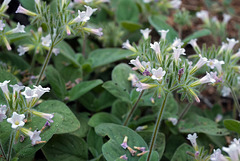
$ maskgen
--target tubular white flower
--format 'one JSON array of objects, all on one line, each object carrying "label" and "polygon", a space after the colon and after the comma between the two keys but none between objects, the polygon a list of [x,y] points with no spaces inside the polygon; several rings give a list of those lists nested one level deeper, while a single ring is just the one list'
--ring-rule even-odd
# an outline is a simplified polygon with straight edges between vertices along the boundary
[{"label": "tubular white flower", "polygon": [[7,5],[9,4],[11,0],[4,0],[2,4],[0,9],[2,12],[2,13],[6,11],[7,10],[9,6]]},{"label": "tubular white flower", "polygon": [[174,0],[170,1],[170,3],[171,7],[175,9],[179,9],[182,3],[182,1],[180,0]]},{"label": "tubular white flower", "polygon": [[136,52],[136,50],[129,42],[129,40],[125,40],[127,41],[122,44],[122,48],[124,48],[130,50],[134,52]]},{"label": "tubular white flower", "polygon": [[37,98],[38,96],[39,95],[35,93],[35,90],[28,87],[25,87],[25,91],[20,93],[25,96],[27,103],[28,105],[32,100],[33,98]]},{"label": "tubular white flower", "polygon": [[239,58],[240,56],[240,50],[239,48],[238,52],[231,56],[231,59]]},{"label": "tubular white flower", "polygon": [[214,150],[216,149],[212,150],[215,152],[211,155],[211,158],[210,156],[211,161],[229,161],[221,154],[221,150],[220,149]]},{"label": "tubular white flower", "polygon": [[202,20],[202,21],[207,22],[209,21],[209,16],[208,11],[204,10],[201,11],[196,13],[196,16]]},{"label": "tubular white flower", "polygon": [[91,29],[88,31],[100,37],[103,35],[102,28],[97,28],[99,29]]},{"label": "tubular white flower", "polygon": [[130,64],[132,64],[138,69],[142,72],[144,72],[145,68],[144,67],[139,60],[139,56],[134,60],[135,59],[130,60]]},{"label": "tubular white flower", "polygon": [[198,47],[197,43],[197,39],[191,39],[188,44],[189,44],[194,48]]},{"label": "tubular white flower", "polygon": [[36,144],[41,141],[41,137],[39,136],[41,132],[41,131],[36,130],[33,132],[25,128],[21,128],[21,130],[24,134],[29,136],[31,141],[32,146],[33,145],[37,145]]},{"label": "tubular white flower", "polygon": [[224,61],[220,61],[216,59],[214,59],[214,64],[220,74],[222,71],[222,65],[226,63]]},{"label": "tubular white flower", "polygon": [[152,31],[148,28],[147,28],[143,30],[141,29],[140,31],[142,34],[145,40],[148,39],[149,35],[149,33]]},{"label": "tubular white flower", "polygon": [[180,55],[187,55],[185,53],[185,49],[180,47],[179,45],[177,48],[173,47],[173,57],[176,62],[179,60]]},{"label": "tubular white flower", "polygon": [[20,91],[21,90],[25,88],[25,86],[21,86],[17,84],[13,85],[11,85],[9,86],[13,88],[13,93],[15,96],[15,93],[19,93]]},{"label": "tubular white flower", "polygon": [[143,90],[153,88],[157,86],[158,85],[153,84],[149,84],[138,82],[136,84],[137,89],[136,87],[136,91],[141,92]]},{"label": "tubular white flower", "polygon": [[56,57],[60,52],[60,49],[56,48],[53,48],[52,52],[55,54]]},{"label": "tubular white flower", "polygon": [[227,14],[223,14],[223,23],[227,24],[231,18],[231,16]]},{"label": "tubular white flower", "polygon": [[223,118],[223,115],[221,114],[217,114],[216,118],[215,116],[215,121],[216,123],[220,122]]},{"label": "tubular white flower", "polygon": [[166,36],[169,31],[170,30],[159,30],[157,31],[161,33],[161,39],[165,40],[166,38]]},{"label": "tubular white flower", "polygon": [[223,52],[225,50],[227,50],[228,46],[228,44],[224,42],[222,42],[222,45],[218,53],[219,54]]},{"label": "tubular white flower", "polygon": [[172,123],[175,127],[176,123],[177,125],[178,119],[170,117],[169,116],[168,121],[172,122]]},{"label": "tubular white flower", "polygon": [[181,46],[184,44],[181,40],[182,39],[180,39],[176,37],[172,45],[172,47],[176,47]]},{"label": "tubular white flower", "polygon": [[202,78],[198,81],[202,84],[209,83],[215,83],[216,81],[207,71],[206,74],[203,78]]},{"label": "tubular white flower", "polygon": [[132,86],[135,87],[136,87],[136,84],[139,80],[137,76],[136,75],[136,74],[129,73],[129,75],[128,80],[132,82]]},{"label": "tubular white flower", "polygon": [[0,81],[0,87],[2,90],[4,94],[7,98],[8,99],[9,99],[9,95],[8,84],[10,81],[11,80],[5,80],[2,84]]},{"label": "tubular white flower", "polygon": [[142,61],[141,63],[144,67],[146,70],[151,71],[151,66],[150,62],[148,62]]},{"label": "tubular white flower", "polygon": [[4,0],[2,4],[2,6],[6,6],[12,1],[10,0]]},{"label": "tubular white flower", "polygon": [[148,3],[152,2],[152,0],[143,0],[144,3]]},{"label": "tubular white flower", "polygon": [[195,72],[209,61],[208,60],[206,57],[203,57],[199,54],[200,59],[198,61],[196,65],[191,69],[190,74],[193,74]]},{"label": "tubular white flower", "polygon": [[25,33],[24,29],[25,27],[26,26],[22,25],[18,22],[16,28],[13,29],[7,32],[7,34],[18,33]]},{"label": "tubular white flower", "polygon": [[197,150],[197,144],[196,140],[198,136],[197,135],[196,133],[192,134],[194,135],[188,134],[187,138],[191,143],[195,150],[196,152]]},{"label": "tubular white flower", "polygon": [[239,161],[240,157],[239,159],[240,153],[240,149],[239,151],[240,146],[236,145],[238,144],[232,143],[230,146],[229,144],[229,148],[225,147],[222,148],[222,150],[226,152],[230,156],[231,160],[232,161]]},{"label": "tubular white flower", "polygon": [[223,87],[221,91],[223,97],[226,97],[230,95],[231,91],[232,90],[228,87],[224,86]]},{"label": "tubular white flower", "polygon": [[25,53],[29,51],[29,47],[26,47],[19,45],[17,51],[19,52],[19,56],[21,56],[25,54]]},{"label": "tubular white flower", "polygon": [[33,114],[37,116],[41,117],[47,120],[52,123],[53,122],[52,118],[54,117],[54,114],[45,113],[33,110],[31,110],[32,114]]},{"label": "tubular white flower", "polygon": [[4,105],[1,104],[0,107],[0,122],[2,122],[4,118],[5,119],[8,117],[6,116],[7,108],[6,107],[8,106]]},{"label": "tubular white flower", "polygon": [[21,126],[21,127],[25,125],[23,124],[25,124],[23,120],[24,120],[25,116],[24,114],[19,114],[15,112],[14,111],[12,117],[7,119],[7,122],[11,123],[13,125],[11,126],[13,129],[17,129],[16,128]]},{"label": "tubular white flower", "polygon": [[157,56],[157,57],[161,55],[160,44],[158,42],[154,42],[154,44],[150,44],[150,48],[152,48],[155,52]]},{"label": "tubular white flower", "polygon": [[15,13],[20,13],[25,14],[31,16],[37,16],[37,14],[28,10],[24,8],[20,5],[19,6],[16,11]]},{"label": "tubular white flower", "polygon": [[212,69],[214,69],[215,65],[215,60],[213,59],[209,59],[207,63],[207,67],[208,66]]},{"label": "tubular white flower", "polygon": [[34,89],[33,89],[35,94],[37,94],[37,98],[40,98],[44,93],[49,92],[50,92],[50,88],[49,87],[45,88],[44,89],[41,85],[37,86],[34,85]]},{"label": "tubular white flower", "polygon": [[42,37],[41,39],[42,41],[42,45],[48,47],[50,47],[51,43],[52,43],[51,36],[49,33],[46,37]]},{"label": "tubular white flower", "polygon": [[239,41],[234,39],[234,38],[231,39],[227,38],[228,43],[227,50],[232,50],[233,48]]},{"label": "tubular white flower", "polygon": [[163,71],[162,67],[160,67],[156,70],[157,69],[152,69],[152,75],[153,73],[152,78],[153,79],[157,79],[155,80],[161,81],[164,76],[166,73],[166,71]]},{"label": "tubular white flower", "polygon": [[0,20],[0,30],[1,32],[6,25],[5,24],[5,22],[4,24],[2,20]]}]

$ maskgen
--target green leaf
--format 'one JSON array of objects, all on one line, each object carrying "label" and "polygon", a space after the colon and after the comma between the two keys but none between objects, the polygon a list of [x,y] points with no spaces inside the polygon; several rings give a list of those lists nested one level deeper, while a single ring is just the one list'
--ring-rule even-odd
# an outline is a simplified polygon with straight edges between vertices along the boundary
[{"label": "green leaf", "polygon": [[[156,153],[159,155],[157,155],[159,159],[157,160],[160,160],[162,158],[164,150],[165,150],[165,136],[164,134],[159,132],[157,136],[157,139],[154,146],[154,150],[158,152]],[[152,132],[139,132],[138,134],[148,143],[152,142],[151,141]]]},{"label": "green leaf", "polygon": [[117,100],[112,104],[111,113],[120,119],[123,120],[125,115],[128,113],[128,108],[129,110],[131,106],[132,107],[130,103],[122,101],[118,99],[119,100]]},{"label": "green leaf", "polygon": [[58,126],[56,133],[57,134],[69,133],[75,131],[80,128],[80,123],[76,117],[69,108],[68,106],[67,106],[62,102],[54,100],[50,100],[42,103],[37,107],[40,111],[48,113],[57,113],[63,116],[62,120],[63,120],[62,124]]},{"label": "green leaf", "polygon": [[236,132],[239,134],[240,134],[240,121],[235,120],[231,119],[225,119],[227,120],[223,120],[225,121],[223,122],[225,127],[229,130]]},{"label": "green leaf", "polygon": [[[159,156],[157,152],[155,151],[153,151],[151,155],[152,155],[150,161],[158,161],[159,160]],[[139,160],[140,161],[146,161],[148,154],[148,153],[144,154]]]},{"label": "green leaf", "polygon": [[197,31],[190,35],[186,37],[183,41],[185,43],[189,42],[190,40],[198,38],[212,34],[211,33],[211,31],[207,29],[203,29],[198,31]]},{"label": "green leaf", "polygon": [[138,8],[135,2],[134,1],[124,0],[120,0],[122,1],[118,1],[118,5],[116,11],[116,18],[118,22],[125,21],[138,22],[139,12]]},{"label": "green leaf", "polygon": [[112,63],[119,60],[125,59],[133,54],[134,53],[128,50],[113,48],[106,48],[104,49],[100,49],[94,50],[94,51],[90,53],[89,58],[92,62],[92,67],[94,68],[105,65],[111,63]]},{"label": "green leaf", "polygon": [[16,67],[21,70],[25,70],[29,68],[29,64],[21,57],[17,55],[10,52],[2,52],[0,55],[0,60],[3,62],[8,63],[6,64],[10,63],[10,65]]},{"label": "green leaf", "polygon": [[171,160],[172,161],[192,161],[193,159],[192,157],[185,153],[188,151],[194,153],[194,152],[193,148],[189,145],[185,143],[183,144],[179,147],[178,147]]},{"label": "green leaf", "polygon": [[191,113],[187,115],[187,117],[183,120],[181,120],[179,124],[179,128],[180,132],[185,133],[203,133],[216,136],[224,136],[229,134],[229,132],[224,128],[219,128],[217,123],[207,118],[194,114]]},{"label": "green leaf", "polygon": [[42,149],[43,152],[48,161],[54,161],[77,161],[84,161],[88,160],[88,150],[86,142],[81,138],[72,135],[66,134],[62,134],[64,135],[54,135],[54,136]]},{"label": "green leaf", "polygon": [[103,123],[113,123],[120,124],[122,123],[121,120],[118,119],[118,118],[111,114],[103,112],[99,112],[101,113],[98,113],[92,116],[89,121],[88,124],[93,127],[95,127]]},{"label": "green leaf", "polygon": [[117,125],[109,123],[104,123],[106,124],[100,124],[99,126],[95,127],[95,130],[98,135],[104,136],[108,136],[110,139],[109,141],[102,146],[102,151],[104,156],[107,161],[113,161],[117,159],[124,154],[126,154],[130,161],[138,161],[139,159],[140,158],[135,155],[136,156],[131,156],[131,154],[126,150],[121,147],[121,145],[123,141],[125,136],[129,137],[128,138],[128,146],[132,147],[133,148],[135,146],[142,147],[146,147],[147,151],[148,149],[147,145],[145,142],[142,138],[141,136],[140,136],[134,131],[127,127],[119,125]]},{"label": "green leaf", "polygon": [[[178,33],[169,25],[160,17],[162,16],[157,16],[153,15],[155,16],[150,16],[149,18],[149,22],[157,31],[160,30],[169,30],[169,32],[167,34],[166,38],[169,42],[173,42],[173,41],[177,36],[178,38]],[[160,33],[159,34],[160,36]]]},{"label": "green leaf", "polygon": [[123,88],[130,92],[131,88],[132,88],[131,81],[128,80],[129,74],[133,72],[131,68],[131,67],[126,64],[120,64],[118,65],[113,69],[112,74],[112,81],[116,83]]},{"label": "green leaf", "polygon": [[142,28],[142,25],[140,24],[128,21],[122,21],[121,24],[122,27],[126,29],[130,32],[136,32],[134,31],[138,30]]},{"label": "green leaf", "polygon": [[0,67],[0,76],[1,74],[0,81],[1,83],[5,81],[6,80],[10,80],[10,83],[8,84],[14,84],[12,85],[17,84],[18,81],[16,77],[12,74],[4,70],[3,71]]},{"label": "green leaf", "polygon": [[[32,147],[31,141],[28,136],[27,136],[23,142],[19,142],[13,146],[16,153],[15,156],[16,156],[23,159],[24,158],[28,156],[30,156],[36,152],[45,145],[44,143],[33,146]],[[55,114],[53,119],[54,123],[52,123],[50,127],[45,129],[40,135],[42,141],[44,141],[48,142],[53,135],[57,131],[58,127],[62,124],[62,116],[58,114]],[[32,120],[30,123],[26,123],[24,127],[27,128],[31,128],[33,131],[37,129],[41,129],[44,125],[46,122],[46,120],[42,118],[35,116],[33,116]]]},{"label": "green leaf", "polygon": [[81,127],[75,131],[74,131],[71,133],[70,134],[80,137],[80,138],[83,137],[87,136],[87,134],[89,130],[90,126],[88,125],[89,117],[88,119],[89,114],[85,112],[83,113],[77,113],[75,114],[81,124]]},{"label": "green leaf", "polygon": [[99,85],[103,83],[103,81],[98,79],[99,80],[93,80],[89,81],[81,82],[72,88],[69,92],[69,97],[70,101],[76,100],[76,99],[80,98],[80,97],[88,92]]},{"label": "green leaf", "polygon": [[67,92],[64,81],[59,73],[54,67],[50,66],[48,66],[46,72],[46,77],[51,86],[52,91],[53,90],[57,97],[58,97],[62,100],[64,100],[65,97]]},{"label": "green leaf", "polygon": [[102,150],[103,141],[102,137],[101,137],[95,133],[94,129],[92,128],[91,128],[88,134],[87,139],[88,146],[89,150],[92,154],[94,157],[98,157],[102,152],[102,151],[101,148]]},{"label": "green leaf", "polygon": [[115,83],[112,81],[108,81],[106,82],[101,86],[104,88],[108,91],[113,95],[118,98],[119,98],[124,101],[129,102],[130,102],[130,96],[126,89],[123,88],[116,83]]},{"label": "green leaf", "polygon": [[21,5],[25,8],[31,11],[35,12],[35,1],[33,0],[27,0],[29,1],[24,0],[20,0]]}]

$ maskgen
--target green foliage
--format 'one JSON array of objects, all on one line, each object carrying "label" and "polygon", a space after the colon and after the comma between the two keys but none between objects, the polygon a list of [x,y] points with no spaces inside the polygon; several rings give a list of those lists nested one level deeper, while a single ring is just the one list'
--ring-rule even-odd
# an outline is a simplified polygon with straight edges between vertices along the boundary
[{"label": "green foliage", "polygon": [[77,161],[75,160],[82,161],[86,161],[88,158],[88,148],[87,144],[83,139],[72,135],[67,134],[64,134],[60,135],[54,135],[54,136],[42,149],[43,152],[47,160],[54,161],[60,161],[58,160],[67,161]]},{"label": "green foliage", "polygon": [[229,130],[236,132],[239,134],[240,134],[240,121],[235,120],[231,119],[225,119],[227,120],[223,120],[225,121],[223,122],[225,127]]},{"label": "green foliage", "polygon": [[187,154],[185,153],[188,151],[194,153],[194,149],[189,145],[184,143],[185,144],[183,144],[179,147],[178,147],[171,160],[172,161],[192,161],[193,158]]},{"label": "green foliage", "polygon": [[190,40],[198,38],[212,34],[211,33],[211,31],[207,29],[203,29],[198,31],[197,31],[190,35],[186,37],[183,41],[185,43],[189,42]]},{"label": "green foliage", "polygon": [[101,113],[98,113],[92,116],[88,123],[90,126],[95,127],[103,123],[110,123],[121,124],[122,122],[115,116],[111,114],[103,112],[99,112]]}]

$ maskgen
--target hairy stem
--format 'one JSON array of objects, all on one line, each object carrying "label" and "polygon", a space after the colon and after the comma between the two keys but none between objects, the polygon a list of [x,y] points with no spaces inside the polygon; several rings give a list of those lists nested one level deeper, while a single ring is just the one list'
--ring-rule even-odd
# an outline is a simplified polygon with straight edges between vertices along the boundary
[{"label": "hairy stem", "polygon": [[9,144],[7,157],[7,161],[10,161],[11,159],[12,148],[13,146],[14,141],[12,140],[14,140],[15,132],[12,132],[11,137],[10,135],[10,140]]},{"label": "hairy stem", "polygon": [[231,90],[234,102],[235,102],[236,107],[238,111],[239,114],[240,112],[240,105],[236,94],[231,85],[227,84],[228,86]]},{"label": "hairy stem", "polygon": [[177,125],[180,121],[185,115],[189,110],[191,107],[193,103],[188,103],[188,105],[187,105],[179,116],[179,118],[177,123]]},{"label": "hairy stem", "polygon": [[0,141],[0,150],[4,159],[7,160],[7,157],[5,153],[2,145],[1,140]]},{"label": "hairy stem", "polygon": [[164,100],[162,104],[162,106],[159,111],[157,121],[156,121],[152,137],[150,145],[149,152],[147,157],[147,161],[150,161],[151,157],[151,154],[153,150],[156,140],[158,132],[160,125],[161,120],[164,110],[165,106],[167,101],[168,93],[166,93]]},{"label": "hairy stem", "polygon": [[35,85],[38,86],[40,84],[43,74],[44,73],[49,62],[52,55],[52,51],[54,46],[54,43],[52,43],[52,44],[49,51],[48,52],[47,56],[45,60],[41,70],[40,73],[40,74],[37,81]]},{"label": "hairy stem", "polygon": [[137,100],[131,110],[128,114],[127,118],[125,119],[127,120],[125,120],[123,125],[126,126],[127,126],[127,125],[131,118],[133,114],[137,107],[138,103],[140,100],[144,92],[144,89],[140,94]]}]

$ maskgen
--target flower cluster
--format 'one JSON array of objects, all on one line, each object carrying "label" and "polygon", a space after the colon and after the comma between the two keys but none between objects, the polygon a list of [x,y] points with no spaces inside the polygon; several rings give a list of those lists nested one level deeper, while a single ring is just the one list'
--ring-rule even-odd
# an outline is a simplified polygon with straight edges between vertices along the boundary
[{"label": "flower cluster", "polygon": [[41,131],[36,130],[33,132],[23,127],[29,118],[28,119],[30,113],[31,116],[32,114],[43,118],[50,122],[53,122],[52,117],[53,119],[54,115],[37,111],[32,109],[36,104],[40,98],[43,94],[50,91],[50,88],[44,88],[40,85],[38,86],[34,86],[34,90],[29,87],[21,86],[17,84],[9,86],[12,87],[12,93],[9,91],[8,86],[9,80],[5,80],[4,82],[0,83],[0,88],[1,88],[6,100],[7,104],[8,105],[0,105],[0,122],[1,122],[5,119],[7,119],[7,123],[11,123],[11,126],[14,130],[23,132],[24,134],[29,136],[32,142],[32,145],[39,144],[37,143],[42,143],[40,135]]}]

